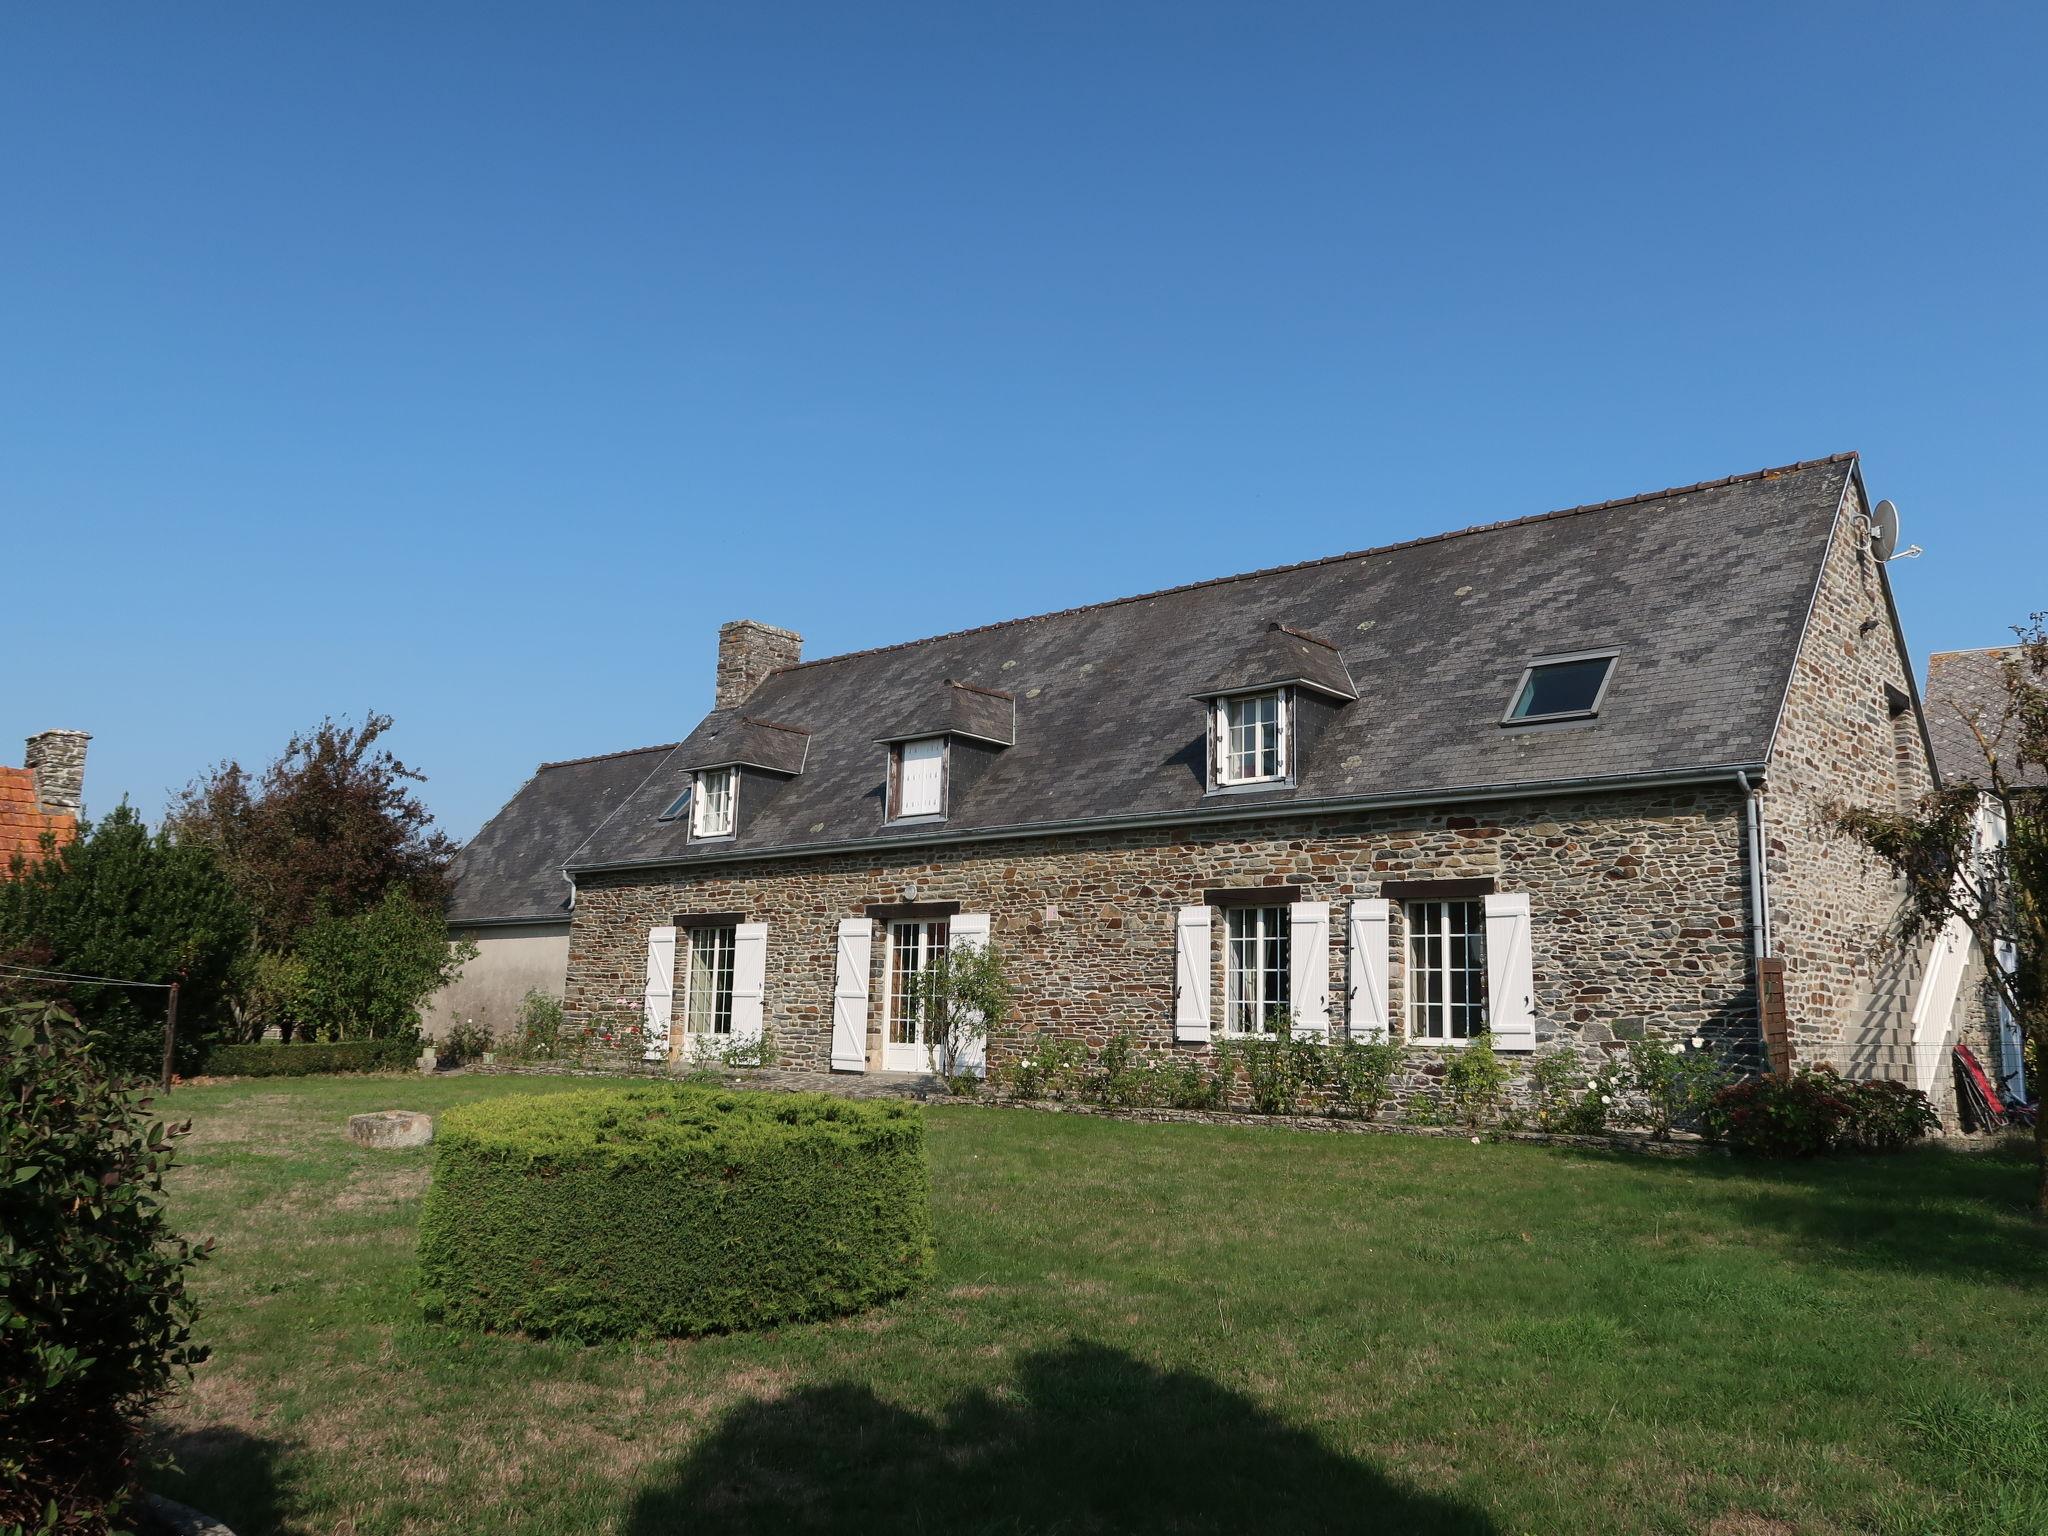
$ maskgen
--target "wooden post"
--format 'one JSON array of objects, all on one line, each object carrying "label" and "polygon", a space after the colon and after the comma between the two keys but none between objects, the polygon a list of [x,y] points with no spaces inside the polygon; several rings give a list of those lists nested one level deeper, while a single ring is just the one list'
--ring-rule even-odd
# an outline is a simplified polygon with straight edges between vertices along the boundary
[{"label": "wooden post", "polygon": [[169,1090],[172,1071],[179,993],[181,982],[174,980],[169,987],[167,1008],[164,1027],[161,1086],[165,1091]]},{"label": "wooden post", "polygon": [[1778,957],[1764,957],[1757,960],[1757,979],[1759,1020],[1771,1073],[1781,1078],[1790,1076],[1792,1067],[1792,1046],[1786,1002],[1783,959]]}]

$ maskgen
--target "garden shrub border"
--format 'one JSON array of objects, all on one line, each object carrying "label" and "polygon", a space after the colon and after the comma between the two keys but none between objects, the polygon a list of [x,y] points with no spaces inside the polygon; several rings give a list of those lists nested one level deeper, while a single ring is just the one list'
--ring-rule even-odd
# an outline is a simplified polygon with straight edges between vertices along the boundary
[{"label": "garden shrub border", "polygon": [[847,1313],[903,1293],[930,1276],[933,1259],[929,1171],[923,1110],[910,1102],[662,1082],[558,1094],[510,1096],[453,1109],[438,1122],[433,1176],[418,1225],[421,1296],[428,1316],[464,1326],[584,1339],[702,1334]]},{"label": "garden shrub border", "polygon": [[396,1072],[414,1069],[422,1049],[419,1041],[398,1039],[337,1042],[236,1044],[215,1046],[205,1058],[204,1071],[213,1076],[263,1077],[292,1077],[341,1073]]}]

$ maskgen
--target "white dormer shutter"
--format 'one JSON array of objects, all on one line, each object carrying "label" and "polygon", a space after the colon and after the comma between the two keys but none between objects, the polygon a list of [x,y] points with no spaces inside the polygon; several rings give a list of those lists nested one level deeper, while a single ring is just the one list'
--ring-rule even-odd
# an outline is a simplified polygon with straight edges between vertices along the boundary
[{"label": "white dormer shutter", "polygon": [[[1290,713],[1291,696],[1290,690],[1282,688],[1275,695],[1276,764],[1278,776],[1283,779],[1289,777],[1291,772]],[[1327,938],[1327,907],[1325,907],[1325,933]]]},{"label": "white dormer shutter", "polygon": [[1175,985],[1175,1037],[1177,1041],[1207,1043],[1211,1037],[1211,974],[1210,909],[1204,905],[1180,907],[1176,919]]},{"label": "white dormer shutter", "polygon": [[1327,1040],[1329,1034],[1330,910],[1328,902],[1298,902],[1291,905],[1289,914],[1290,992],[1296,1035]]},{"label": "white dormer shutter", "polygon": [[[987,947],[991,934],[991,917],[982,913],[958,913],[949,920],[948,943],[953,951]],[[986,1039],[984,1034],[961,1040],[958,1059],[954,1066],[957,1073],[984,1077],[986,1069]],[[963,1009],[963,1023],[979,1026],[983,1022],[978,1012]]]},{"label": "white dormer shutter", "polygon": [[652,1062],[665,1061],[669,1052],[677,929],[670,924],[649,929],[643,1003],[643,1059]]},{"label": "white dormer shutter", "polygon": [[944,773],[945,743],[941,738],[904,742],[899,750],[898,775],[898,813],[900,817],[933,816],[944,814]]},{"label": "white dormer shutter", "polygon": [[1532,1051],[1535,1047],[1530,897],[1525,893],[1502,893],[1485,897],[1486,951],[1488,987],[1488,1025],[1498,1050]]},{"label": "white dormer shutter", "polygon": [[1349,910],[1349,933],[1348,1024],[1350,1037],[1360,1041],[1385,1039],[1389,1031],[1388,1000],[1388,974],[1390,947],[1390,902],[1382,898],[1353,900]]},{"label": "white dormer shutter", "polygon": [[733,1046],[741,1048],[758,1044],[763,1037],[766,948],[768,925],[759,921],[736,924],[733,967],[732,1020],[731,1038]]},{"label": "white dormer shutter", "polygon": [[834,998],[831,1062],[832,1070],[862,1072],[867,1068],[867,1032],[870,967],[874,920],[866,918],[850,918],[839,921],[837,937],[837,965]]}]

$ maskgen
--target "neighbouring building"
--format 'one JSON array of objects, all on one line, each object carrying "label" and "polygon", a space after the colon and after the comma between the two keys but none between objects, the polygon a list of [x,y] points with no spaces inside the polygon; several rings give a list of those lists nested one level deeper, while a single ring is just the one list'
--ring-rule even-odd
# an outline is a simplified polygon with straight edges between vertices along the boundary
[{"label": "neighbouring building", "polygon": [[[1964,923],[1952,919],[1933,944],[1918,972],[1912,1002],[1915,1079],[1952,1117],[1956,1098],[1951,1052],[1958,1039],[1968,1044],[1989,1076],[2021,1099],[2029,1095],[2021,1029],[1990,977],[1989,965],[2016,966],[2016,945],[2006,940],[1988,957]],[[1977,784],[1985,780],[1987,767],[1980,735],[1997,751],[2004,743],[2008,697],[2002,669],[2019,654],[2010,646],[1936,653],[1929,658],[1926,706],[1936,766],[1944,784]],[[1977,816],[1976,839],[1986,852],[2003,846],[2006,832],[1995,804],[1986,798]],[[2048,772],[2007,767],[2013,782],[2048,790]]]},{"label": "neighbouring building", "polygon": [[49,730],[27,738],[24,767],[0,766],[0,878],[5,878],[16,855],[32,860],[40,856],[46,833],[60,844],[72,840],[83,812],[83,783],[89,733],[73,730]]},{"label": "neighbouring building", "polygon": [[539,766],[514,797],[459,853],[451,869],[452,892],[448,912],[451,940],[474,942],[478,951],[452,983],[428,1001],[422,1022],[429,1036],[441,1038],[457,1020],[472,1019],[504,1038],[512,1032],[525,994],[534,989],[561,998],[567,969],[573,888],[564,873],[564,860],[674,748],[673,744]]},{"label": "neighbouring building", "polygon": [[[720,630],[715,707],[675,746],[616,760],[603,803],[548,812],[530,784],[478,841],[516,850],[518,901],[470,896],[493,883],[465,862],[456,913],[547,924],[565,949],[570,1016],[597,1021],[630,996],[647,1027],[618,1064],[669,1063],[703,1047],[758,1047],[784,1068],[882,1073],[927,1066],[911,981],[946,946],[994,941],[1010,958],[1021,1025],[1098,1045],[1126,1030],[1150,1051],[1196,1053],[1283,1022],[1316,1035],[1406,1036],[1424,1073],[1484,1029],[1509,1053],[1568,1048],[1591,1060],[1633,1038],[1706,1039],[1733,1060],[1762,1063],[1767,1026],[1781,1056],[1885,1072],[1910,1019],[1886,940],[1901,888],[1873,859],[1825,825],[1836,801],[1895,803],[1933,784],[1925,724],[1855,456],[1844,455],[837,656],[804,661],[796,633],[746,621]],[[991,1069],[1017,1044],[999,1036],[986,1047]]]}]

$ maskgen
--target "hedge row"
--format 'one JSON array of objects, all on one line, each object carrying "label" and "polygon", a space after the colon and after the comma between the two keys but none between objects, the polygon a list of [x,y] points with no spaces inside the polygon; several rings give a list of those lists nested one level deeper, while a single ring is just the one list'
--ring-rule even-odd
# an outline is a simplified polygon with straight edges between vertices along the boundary
[{"label": "hedge row", "polygon": [[732,1092],[685,1083],[502,1098],[452,1110],[437,1125],[434,1174],[418,1227],[420,1274],[428,1314],[463,1325],[578,1338],[690,1334],[749,1327],[848,1312],[901,1293],[929,1274],[933,1257],[924,1123],[915,1106],[804,1094]]},{"label": "hedge row", "polygon": [[223,1076],[299,1076],[336,1073],[356,1073],[406,1070],[416,1065],[421,1049],[417,1041],[398,1039],[320,1043],[223,1045],[214,1047],[205,1058],[205,1072]]}]

